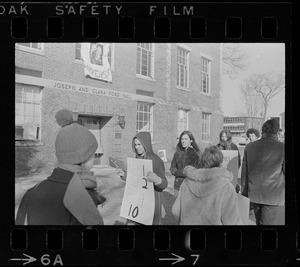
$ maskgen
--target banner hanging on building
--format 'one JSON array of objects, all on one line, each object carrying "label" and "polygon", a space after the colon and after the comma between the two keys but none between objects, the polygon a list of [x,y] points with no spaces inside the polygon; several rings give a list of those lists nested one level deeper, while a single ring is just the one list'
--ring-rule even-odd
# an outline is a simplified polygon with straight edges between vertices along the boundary
[{"label": "banner hanging on building", "polygon": [[112,82],[111,64],[112,56],[112,43],[81,43],[81,57],[84,63],[84,70],[85,76],[89,76],[96,79],[103,80],[108,82]]}]

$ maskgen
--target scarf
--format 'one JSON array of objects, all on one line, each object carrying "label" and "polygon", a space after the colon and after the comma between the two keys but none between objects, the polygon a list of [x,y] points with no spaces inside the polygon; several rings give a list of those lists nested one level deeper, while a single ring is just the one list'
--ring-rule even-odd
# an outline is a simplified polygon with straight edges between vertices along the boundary
[{"label": "scarf", "polygon": [[227,141],[221,140],[220,141],[219,143],[222,148],[222,150],[231,150],[231,141]]},{"label": "scarf", "polygon": [[64,164],[57,164],[57,167],[73,172],[74,174],[67,187],[63,201],[64,205],[79,222],[84,225],[103,225],[103,220],[100,214],[91,197],[85,188],[96,188],[96,181],[95,177],[92,172],[89,172],[82,170],[82,167],[78,165]]}]

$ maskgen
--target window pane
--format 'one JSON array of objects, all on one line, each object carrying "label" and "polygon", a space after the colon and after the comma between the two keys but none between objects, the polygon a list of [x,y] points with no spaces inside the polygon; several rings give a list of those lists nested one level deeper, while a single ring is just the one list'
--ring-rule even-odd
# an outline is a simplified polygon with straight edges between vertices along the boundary
[{"label": "window pane", "polygon": [[151,55],[152,54],[148,53],[148,71],[147,75],[150,76],[151,76]]},{"label": "window pane", "polygon": [[41,100],[40,88],[33,86],[26,85],[16,84],[15,90],[16,94],[15,105],[15,125],[23,126],[24,130],[24,134],[23,138],[36,139],[36,135],[37,125],[40,125],[41,113],[40,99]]},{"label": "window pane", "polygon": [[30,47],[30,43],[17,43],[22,46]]}]

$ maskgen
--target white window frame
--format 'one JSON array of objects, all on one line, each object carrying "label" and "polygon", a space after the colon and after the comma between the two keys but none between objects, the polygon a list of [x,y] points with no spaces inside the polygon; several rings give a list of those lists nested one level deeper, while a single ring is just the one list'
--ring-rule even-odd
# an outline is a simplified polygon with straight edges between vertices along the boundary
[{"label": "white window frame", "polygon": [[[38,138],[33,138],[29,140],[41,140],[41,125],[42,109],[41,104],[42,106],[42,88],[38,86],[16,83],[16,87],[15,89],[17,92],[17,87],[21,88],[21,98],[17,98],[17,94],[16,92],[15,103],[15,108],[16,110],[17,104],[17,100],[19,100],[21,104],[21,111],[20,115],[21,119],[21,123],[17,123],[17,119],[16,118],[19,114],[15,111],[15,127],[20,126],[25,130],[24,126],[25,124],[25,116],[26,118],[25,109],[25,104],[23,103],[30,103],[34,105],[33,107],[35,108],[37,104],[39,107],[39,115],[38,122],[35,122],[34,117],[35,112],[33,112],[32,121],[34,123],[36,123],[36,127],[39,127],[38,134]],[[32,90],[32,94],[34,95],[33,99],[28,99],[24,97],[25,93],[24,94],[25,89],[24,88],[26,87],[33,87]],[[38,100],[35,100],[34,89],[38,89],[39,91],[39,95]],[[27,116],[30,117],[32,116]]]},{"label": "white window frame", "polygon": [[[201,58],[200,67],[200,75],[201,79],[200,84],[200,89],[201,93],[208,95],[212,94],[211,93],[211,70],[212,58],[207,55],[200,53]],[[204,91],[203,85],[203,81],[202,78],[204,74],[207,78],[208,82],[208,86],[207,91]],[[204,59],[207,63],[207,71],[204,71],[203,68],[203,61]]]},{"label": "white window frame", "polygon": [[[211,113],[206,112],[202,112],[201,119],[201,124],[202,130],[201,137],[202,141],[210,141],[210,136],[211,120]],[[203,130],[209,130],[207,131],[203,132],[205,131]],[[205,118],[203,117],[205,114]],[[205,124],[208,123],[208,125]],[[208,116],[208,121],[207,119]]]},{"label": "white window frame", "polygon": [[[81,43],[75,43],[75,61],[78,62],[83,62],[83,60],[81,58]],[[79,52],[80,58],[76,58],[76,54],[78,53],[76,53],[78,49],[77,48],[78,45],[80,45],[80,49]]]},{"label": "white window frame", "polygon": [[[188,130],[189,126],[189,110],[181,108],[179,108],[177,112],[177,137],[179,138],[181,133],[186,130]],[[184,114],[183,119],[180,117],[180,113],[182,113]],[[181,121],[182,120],[184,121]]]},{"label": "white window frame", "polygon": [[[137,109],[136,126],[136,131],[137,133],[141,131],[146,131],[150,133],[152,141],[153,139],[153,110],[154,104],[149,102],[139,101],[137,101]],[[139,113],[148,113],[149,115],[149,129],[139,129],[139,121],[140,123],[139,117]],[[149,105],[150,109],[149,108],[149,112],[144,112],[139,110],[139,106],[140,104]],[[142,122],[145,122],[143,119]]]},{"label": "white window frame", "polygon": [[[113,43],[111,43],[111,63],[110,61],[111,66],[110,67],[113,72],[114,70],[114,54],[115,44]],[[76,58],[77,45],[80,44],[80,45],[83,43],[75,43],[75,62],[78,63],[83,64],[83,60],[80,58],[81,59]],[[102,44],[106,44],[104,43],[99,43]]]},{"label": "white window frame", "polygon": [[45,55],[44,47],[44,43],[40,43],[36,42],[38,45],[39,43],[40,49],[34,48],[32,46],[33,43],[32,42],[27,44],[31,45],[29,47],[25,46],[20,43],[16,43],[15,46],[16,49],[23,51],[32,53],[40,55]]},{"label": "white window frame", "polygon": [[[190,55],[191,49],[184,45],[177,45],[176,50],[176,85],[178,89],[189,90],[189,75],[190,77],[189,71],[190,59]],[[178,63],[179,56],[178,54],[181,49],[185,54],[186,52],[186,64],[181,64],[179,61]],[[180,81],[180,65],[183,65],[184,73],[185,73],[186,70],[186,76],[184,75],[184,84],[185,85],[181,86]]]},{"label": "white window frame", "polygon": [[[150,80],[154,80],[155,78],[154,73],[155,55],[155,44],[153,43],[147,43],[151,45],[151,50],[147,50],[147,49],[140,46],[138,45],[143,43],[137,43],[137,52],[138,54],[138,48],[142,49],[140,50],[145,50],[152,54],[151,55],[150,58],[151,62],[150,73],[147,65],[147,73],[148,71],[149,75],[143,75],[142,72],[142,65],[141,63],[142,59],[140,55],[140,67],[138,72],[138,56],[137,54],[136,60],[136,77],[137,77]],[[145,44],[144,42],[143,44]]]}]

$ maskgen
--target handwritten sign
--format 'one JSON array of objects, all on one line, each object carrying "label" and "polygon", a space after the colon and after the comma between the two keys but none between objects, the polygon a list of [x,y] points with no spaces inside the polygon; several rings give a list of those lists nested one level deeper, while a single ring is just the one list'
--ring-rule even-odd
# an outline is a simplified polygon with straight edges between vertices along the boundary
[{"label": "handwritten sign", "polygon": [[238,173],[238,151],[236,150],[222,150],[223,156],[224,157],[223,160],[222,167],[227,168],[227,170],[233,173],[233,178],[232,183],[235,187],[237,183]]},{"label": "handwritten sign", "polygon": [[153,182],[147,181],[146,176],[147,172],[152,170],[152,161],[143,159],[127,158],[127,175],[126,182],[123,199],[121,207],[120,216],[133,221],[146,225],[152,225],[155,205],[154,190]]}]

